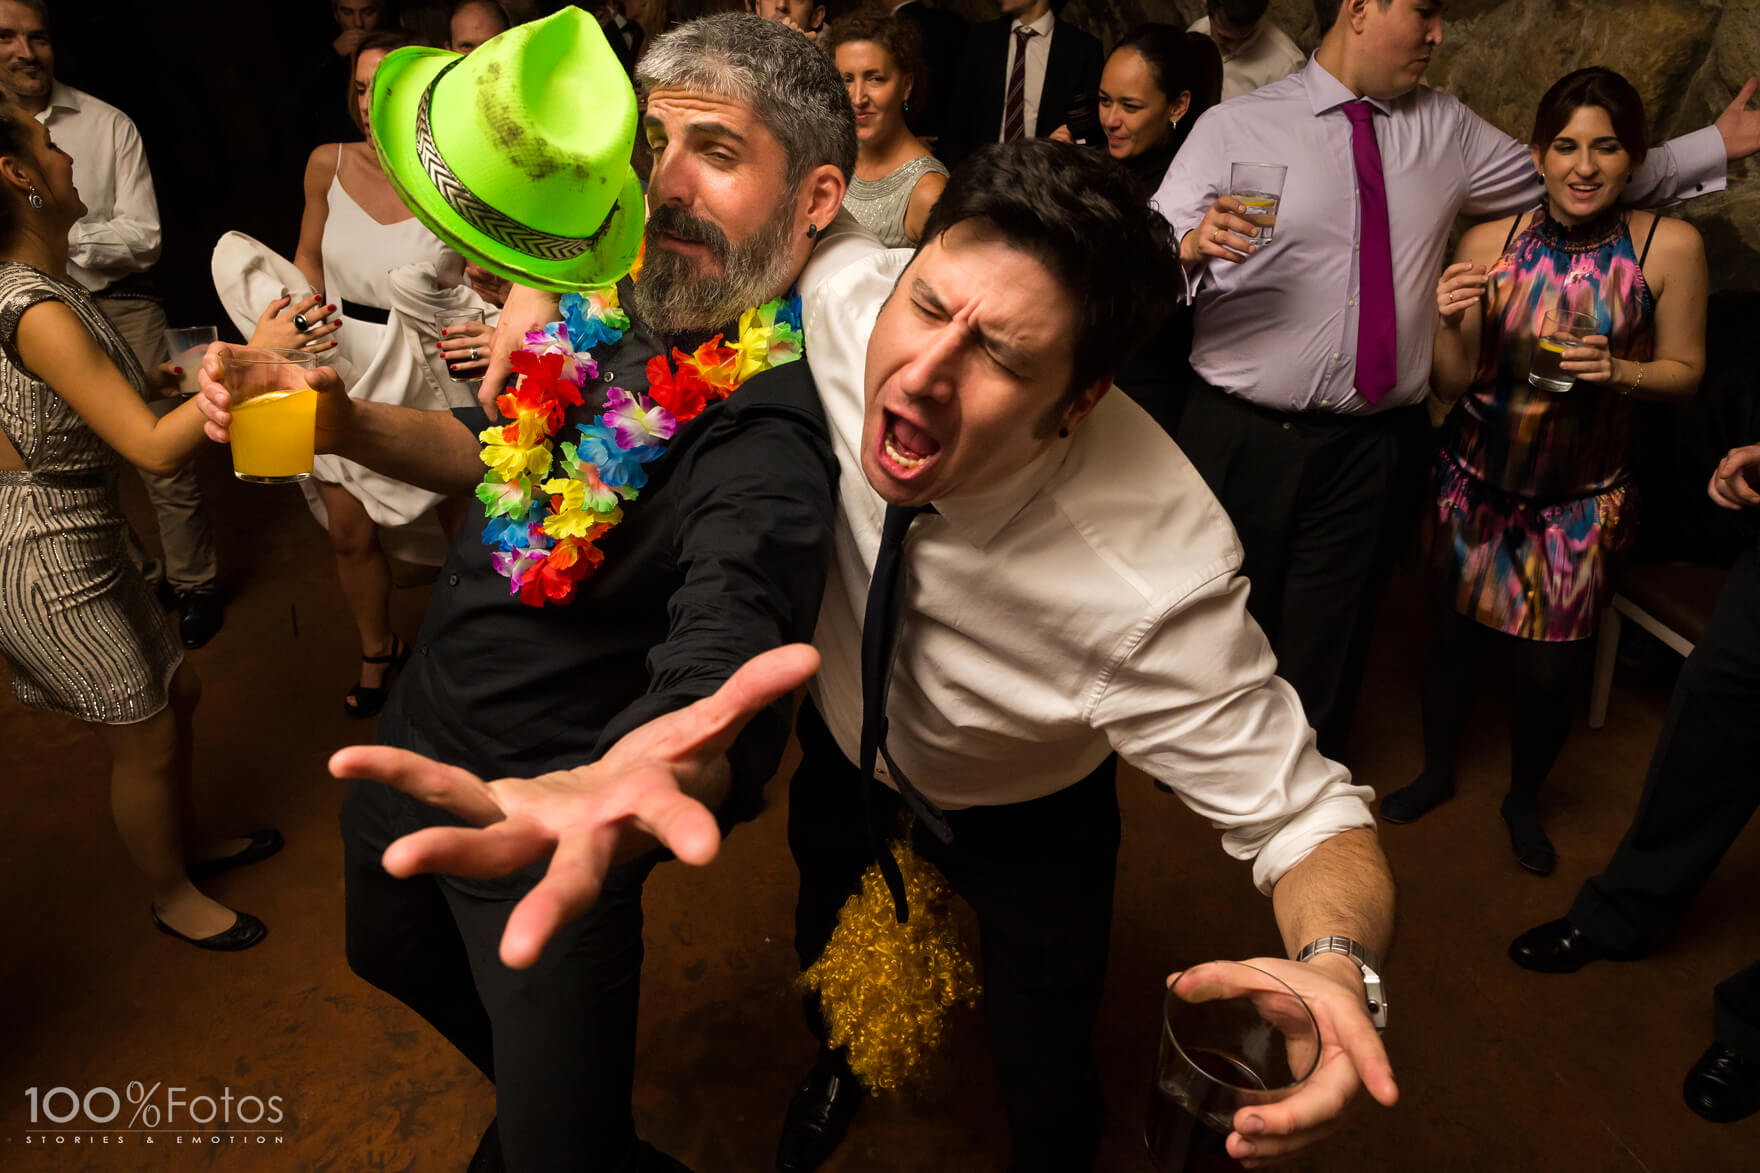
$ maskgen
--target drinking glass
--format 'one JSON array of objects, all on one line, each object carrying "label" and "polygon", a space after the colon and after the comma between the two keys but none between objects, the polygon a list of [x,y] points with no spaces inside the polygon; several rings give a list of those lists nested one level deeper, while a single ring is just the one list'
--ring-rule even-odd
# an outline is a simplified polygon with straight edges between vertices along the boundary
[{"label": "drinking glass", "polygon": [[1288,985],[1260,968],[1236,962],[1212,962],[1186,970],[1166,993],[1160,1047],[1145,1129],[1146,1144],[1155,1173],[1218,1173],[1242,1168],[1226,1151],[1225,1144],[1238,1109],[1277,1102],[1296,1092],[1319,1064],[1319,1028],[1304,1001]]},{"label": "drinking glass", "polygon": [[212,325],[180,328],[168,328],[164,332],[170,362],[182,368],[184,373],[179,377],[179,394],[187,398],[199,392],[199,371],[208,347],[217,340],[217,328]]},{"label": "drinking glass", "polygon": [[1564,351],[1581,345],[1581,340],[1597,332],[1597,319],[1589,314],[1558,310],[1545,312],[1541,330],[1535,337],[1530,360],[1529,383],[1537,388],[1556,393],[1569,392],[1575,381],[1575,376],[1561,367]]},{"label": "drinking glass", "polygon": [[[485,321],[484,312],[479,309],[462,309],[439,312],[435,319],[437,331],[443,331],[449,327],[466,323],[481,323]],[[451,380],[457,382],[472,382],[482,378],[481,374],[461,374],[454,372],[448,363],[448,374]]]},{"label": "drinking glass", "polygon": [[256,483],[285,483],[307,479],[313,470],[317,392],[309,387],[309,373],[318,366],[317,357],[304,351],[246,347],[228,353],[222,383],[231,394],[230,444],[235,475],[240,480]]},{"label": "drinking glass", "polygon": [[1254,243],[1265,244],[1273,242],[1278,210],[1287,172],[1286,165],[1266,163],[1238,162],[1232,164],[1228,192],[1246,209],[1241,215],[1260,230]]}]

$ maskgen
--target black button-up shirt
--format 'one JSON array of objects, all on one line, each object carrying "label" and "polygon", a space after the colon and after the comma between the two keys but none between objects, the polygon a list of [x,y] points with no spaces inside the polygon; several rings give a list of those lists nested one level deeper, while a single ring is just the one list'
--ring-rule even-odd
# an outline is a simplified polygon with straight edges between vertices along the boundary
[{"label": "black button-up shirt", "polygon": [[[831,554],[838,469],[807,363],[798,360],[754,378],[678,430],[617,527],[597,542],[605,557],[567,605],[528,606],[511,593],[481,538],[485,508],[475,500],[436,584],[418,642],[391,700],[393,730],[404,723],[434,756],[484,777],[528,776],[591,762],[634,727],[713,692],[741,663],[764,650],[812,637]],[[785,698],[752,720],[729,752],[735,785],[722,819],[728,823],[755,810],[757,793],[779,765],[788,734],[789,701]],[[647,359],[670,349],[666,341],[633,325],[616,344],[595,349],[601,377],[557,437],[558,444],[599,411],[611,386],[645,392]],[[475,432],[489,425],[480,410],[455,412]],[[423,807],[428,823],[456,822],[443,812]]]}]

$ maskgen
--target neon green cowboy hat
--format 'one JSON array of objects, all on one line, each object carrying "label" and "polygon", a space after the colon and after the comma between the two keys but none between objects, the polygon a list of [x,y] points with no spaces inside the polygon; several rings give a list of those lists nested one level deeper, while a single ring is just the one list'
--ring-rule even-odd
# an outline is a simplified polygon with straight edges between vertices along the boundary
[{"label": "neon green cowboy hat", "polygon": [[388,54],[375,73],[370,115],[374,143],[386,174],[407,206],[443,240],[496,274],[536,288],[564,292],[613,283],[626,273],[637,255],[643,228],[643,193],[630,164],[638,107],[627,75],[592,17],[572,4],[543,20],[512,27],[465,56],[426,47],[405,47]]}]

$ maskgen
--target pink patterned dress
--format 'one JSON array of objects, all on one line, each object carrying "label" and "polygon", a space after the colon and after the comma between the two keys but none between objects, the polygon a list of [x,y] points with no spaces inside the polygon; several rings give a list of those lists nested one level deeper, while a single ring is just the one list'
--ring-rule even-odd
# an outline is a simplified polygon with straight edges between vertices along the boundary
[{"label": "pink patterned dress", "polygon": [[1590,224],[1566,227],[1542,208],[1511,239],[1491,272],[1481,354],[1473,385],[1445,420],[1436,473],[1434,568],[1456,610],[1485,626],[1522,638],[1552,642],[1590,638],[1611,591],[1610,562],[1629,545],[1634,502],[1627,467],[1632,417],[1632,400],[1605,385],[1577,381],[1566,393],[1549,392],[1528,383],[1529,358],[1545,311],[1566,310],[1594,315],[1614,357],[1636,362],[1649,361],[1654,349],[1654,299],[1642,276],[1642,255],[1634,249],[1626,213],[1616,211]]}]

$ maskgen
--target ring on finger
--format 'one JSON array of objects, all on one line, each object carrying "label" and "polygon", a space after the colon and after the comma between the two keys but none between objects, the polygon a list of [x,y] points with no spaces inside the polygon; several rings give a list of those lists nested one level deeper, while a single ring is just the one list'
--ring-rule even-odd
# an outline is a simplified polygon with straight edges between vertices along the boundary
[{"label": "ring on finger", "polygon": [[295,313],[293,321],[297,330],[302,333],[309,332],[311,325],[302,313]]},{"label": "ring on finger", "polygon": [[473,346],[469,351],[468,360],[471,361],[476,361],[478,357],[478,348]]}]

